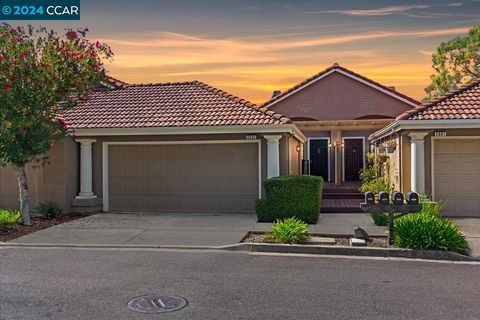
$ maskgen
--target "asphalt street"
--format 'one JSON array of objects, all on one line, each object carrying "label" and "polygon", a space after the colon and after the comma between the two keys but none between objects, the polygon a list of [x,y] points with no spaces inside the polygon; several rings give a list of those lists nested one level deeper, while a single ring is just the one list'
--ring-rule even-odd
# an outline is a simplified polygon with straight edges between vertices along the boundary
[{"label": "asphalt street", "polygon": [[[283,319],[480,319],[480,265],[464,263],[460,264],[418,261],[386,260],[280,255],[261,255],[241,252],[98,249],[52,249],[4,248],[0,250],[0,319],[89,319]],[[127,309],[130,298],[149,293],[164,293],[185,296],[190,303],[182,310],[162,315],[141,314]]]}]

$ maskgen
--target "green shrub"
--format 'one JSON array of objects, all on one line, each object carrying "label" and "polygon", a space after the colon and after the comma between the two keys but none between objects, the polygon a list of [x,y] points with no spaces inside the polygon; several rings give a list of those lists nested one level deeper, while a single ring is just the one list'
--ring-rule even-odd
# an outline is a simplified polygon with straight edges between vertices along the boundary
[{"label": "green shrub", "polygon": [[359,175],[360,179],[362,182],[362,184],[367,183],[376,179],[377,177],[378,170],[378,166],[376,165],[368,165],[370,166],[366,166],[360,170]]},{"label": "green shrub", "polygon": [[360,192],[364,193],[368,191],[371,191],[377,194],[382,191],[385,191],[391,194],[393,190],[393,188],[387,183],[386,183],[384,178],[380,177],[367,182],[363,183],[360,188],[359,187]]},{"label": "green shrub", "polygon": [[49,201],[39,203],[36,208],[43,217],[47,219],[53,219],[61,217],[63,215],[62,211],[58,206],[56,203]]},{"label": "green shrub", "polygon": [[277,220],[291,217],[295,217],[307,223],[316,223],[320,213],[323,185],[323,180],[321,177],[302,175],[304,176],[290,176],[283,176],[271,178],[264,182],[264,198],[256,201],[256,213],[260,222],[273,222]]},{"label": "green shrub", "polygon": [[417,214],[411,214],[398,218],[394,221],[395,233],[395,244],[400,247],[422,250],[435,250],[452,251],[464,254],[468,251],[468,245],[464,235],[461,232],[456,224],[452,220],[440,218],[431,214],[419,213]]},{"label": "green shrub", "polygon": [[272,226],[270,231],[266,235],[267,238],[279,241],[279,242],[292,244],[294,243],[298,243],[309,238],[310,236],[307,224],[296,218],[292,217],[281,220],[277,220],[277,222]]},{"label": "green shrub", "polygon": [[439,202],[435,202],[428,199],[428,198],[424,196],[420,196],[420,203],[422,204],[422,208],[420,212],[421,213],[429,215],[436,217],[439,217],[441,212],[443,209],[443,203]]},{"label": "green shrub", "polygon": [[387,226],[388,224],[388,213],[371,213],[371,216],[376,226]]},{"label": "green shrub", "polygon": [[20,221],[21,220],[21,216],[20,212],[6,209],[0,209],[0,230],[7,230],[11,229],[17,225]]}]

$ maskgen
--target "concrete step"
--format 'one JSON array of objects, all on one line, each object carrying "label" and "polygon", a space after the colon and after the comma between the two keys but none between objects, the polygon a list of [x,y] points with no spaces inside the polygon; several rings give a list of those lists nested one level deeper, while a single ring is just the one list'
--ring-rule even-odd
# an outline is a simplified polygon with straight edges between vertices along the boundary
[{"label": "concrete step", "polygon": [[362,213],[362,210],[360,208],[360,204],[363,198],[345,198],[347,199],[337,198],[330,199],[328,198],[323,198],[322,200],[321,213]]},{"label": "concrete step", "polygon": [[358,193],[323,193],[323,199],[364,199],[364,195],[360,193],[356,192]]}]

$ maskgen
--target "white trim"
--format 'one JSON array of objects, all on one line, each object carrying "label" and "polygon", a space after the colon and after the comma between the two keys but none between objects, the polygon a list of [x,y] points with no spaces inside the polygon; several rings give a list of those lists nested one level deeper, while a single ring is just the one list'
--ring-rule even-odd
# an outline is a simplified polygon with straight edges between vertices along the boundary
[{"label": "white trim", "polygon": [[258,143],[258,188],[259,198],[261,198],[262,190],[262,158],[261,139],[255,139],[253,140],[205,140],[183,141],[106,141],[102,142],[102,191],[103,212],[109,212],[109,171],[108,160],[109,146],[112,145],[185,145],[208,144],[228,144],[251,143]]},{"label": "white trim", "polygon": [[480,119],[443,119],[441,120],[398,120],[370,135],[369,138],[371,140],[377,140],[382,138],[393,133],[403,130],[430,129],[465,129],[480,128]]},{"label": "white trim", "polygon": [[280,125],[236,125],[216,126],[194,127],[163,127],[141,128],[108,128],[74,129],[75,136],[127,136],[150,135],[168,135],[183,134],[188,135],[211,134],[238,134],[261,133],[290,133],[303,143],[306,141],[306,137],[302,133],[295,124],[282,124]]},{"label": "white trim", "polygon": [[345,140],[350,139],[361,139],[363,147],[362,146],[363,152],[363,156],[362,154],[363,162],[363,168],[365,168],[366,164],[366,156],[367,152],[365,144],[365,137],[363,136],[351,136],[353,137],[347,136],[349,137],[342,137],[342,144],[343,146],[341,150],[342,154],[342,165],[341,163],[342,169],[342,182],[345,182]]},{"label": "white trim", "polygon": [[370,82],[358,77],[351,74],[340,69],[333,69],[310,81],[303,85],[298,88],[267,105],[267,108],[269,108],[281,101],[301,90],[313,84],[331,74],[334,72],[337,72],[357,81],[362,83],[375,89],[392,97],[401,101],[414,107],[419,107],[420,105],[413,102],[401,96],[383,88]]},{"label": "white trim", "polygon": [[435,161],[434,157],[435,155],[434,151],[435,145],[435,141],[437,140],[441,140],[472,139],[476,139],[480,140],[480,136],[431,136],[431,172],[430,171],[431,177],[431,196],[433,201],[435,201],[435,165],[434,167]]},{"label": "white trim", "polygon": [[[307,158],[309,162],[309,166],[311,164],[310,161],[310,141],[315,140],[327,140],[328,160],[328,182],[332,181],[331,180],[330,170],[331,162],[331,158],[330,137],[309,137],[307,140]],[[310,167],[309,170],[310,172]]]}]

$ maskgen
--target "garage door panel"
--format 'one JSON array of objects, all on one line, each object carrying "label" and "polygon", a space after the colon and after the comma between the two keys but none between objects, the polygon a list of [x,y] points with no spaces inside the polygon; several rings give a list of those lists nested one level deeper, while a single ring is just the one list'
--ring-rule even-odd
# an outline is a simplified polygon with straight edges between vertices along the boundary
[{"label": "garage door panel", "polygon": [[464,216],[472,216],[477,215],[480,211],[480,199],[476,198],[462,198],[456,200],[456,210],[459,215]]},{"label": "garage door panel", "polygon": [[437,141],[435,147],[435,153],[439,155],[450,155],[455,154],[455,146],[454,141],[450,140],[440,140],[442,141]]},{"label": "garage door panel", "polygon": [[471,139],[468,139],[464,140],[456,140],[454,141],[455,145],[455,153],[459,155],[464,155],[471,154],[476,155],[479,153],[478,146],[478,142],[475,140]]},{"label": "garage door panel", "polygon": [[479,157],[465,156],[458,156],[455,160],[455,166],[450,168],[450,169],[454,169],[455,168],[456,173],[461,174],[465,174],[469,175],[478,176],[479,174],[479,167],[480,159]]},{"label": "garage door panel", "polygon": [[457,177],[454,184],[456,185],[456,195],[461,196],[477,196],[479,195],[480,185],[480,181],[478,177],[473,176],[465,176],[461,177]]},{"label": "garage door panel", "polygon": [[435,199],[443,201],[445,205],[443,214],[449,216],[473,216],[480,217],[480,139],[442,139],[434,142],[434,185]]},{"label": "garage door panel", "polygon": [[[109,160],[110,166],[109,170],[110,210],[115,211],[182,212],[254,212],[255,201],[258,197],[258,145],[254,143],[226,144],[178,145],[159,145],[137,146],[133,149],[128,145],[114,145],[110,146]],[[130,162],[134,162],[135,169],[130,170]],[[126,156],[135,152],[135,156]]]},{"label": "garage door panel", "polygon": [[456,188],[455,183],[452,183],[452,179],[450,177],[446,176],[437,176],[436,179],[436,185],[435,192],[437,196],[441,197],[445,197],[451,194],[455,194],[456,192]]},{"label": "garage door panel", "polygon": [[435,166],[435,172],[439,175],[453,175],[454,173],[455,163],[455,159],[450,156],[437,156],[435,157],[437,162]]}]

